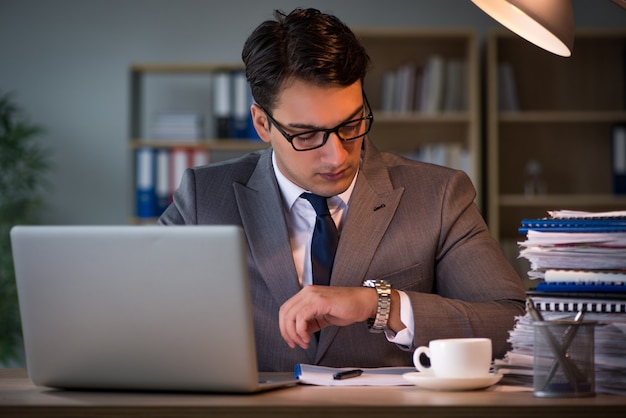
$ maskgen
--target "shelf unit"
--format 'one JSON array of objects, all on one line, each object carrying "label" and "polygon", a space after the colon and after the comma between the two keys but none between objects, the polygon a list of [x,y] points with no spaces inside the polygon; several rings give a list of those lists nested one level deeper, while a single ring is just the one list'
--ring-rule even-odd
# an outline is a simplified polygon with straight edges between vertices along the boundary
[{"label": "shelf unit", "polygon": [[[164,81],[169,77],[173,78],[177,77],[190,78],[197,77],[194,85],[186,85],[187,92],[183,91],[174,106],[181,107],[181,101],[185,102],[184,94],[189,92],[190,87],[197,88],[202,91],[195,92],[195,100],[190,106],[199,106],[209,120],[212,115],[211,78],[213,74],[221,72],[232,72],[244,69],[242,65],[233,63],[211,64],[197,63],[193,64],[167,63],[147,63],[145,64],[135,64],[130,67],[130,136],[132,144],[149,144],[157,147],[170,146],[177,146],[198,147],[211,150],[238,150],[245,149],[249,146],[254,149],[258,147],[258,141],[235,140],[228,138],[217,138],[213,135],[208,135],[193,142],[158,140],[151,139],[148,135],[147,121],[152,111],[163,111],[164,109],[157,107],[149,109],[147,79],[151,77],[162,77]],[[165,94],[176,95],[175,89],[181,86],[163,84],[167,89]],[[157,99],[166,100],[163,93]],[[213,124],[209,123],[210,128]]]},{"label": "shelf unit", "polygon": [[[494,30],[488,34],[486,55],[487,163],[487,217],[490,230],[503,247],[512,246],[522,238],[517,231],[521,218],[547,216],[547,210],[567,209],[597,211],[626,209],[626,197],[612,194],[611,129],[614,124],[626,122],[626,30],[577,30],[572,57],[564,58],[550,54],[508,31]],[[501,86],[507,85],[499,77],[498,67],[504,62],[511,65],[518,106],[518,110],[500,111],[498,102]],[[541,169],[539,193],[525,193],[525,185],[528,181],[528,163],[536,161]]]},{"label": "shelf unit", "polygon": [[[141,63],[130,66],[130,129],[129,150],[133,153],[139,148],[166,149],[182,149],[192,152],[198,150],[206,151],[212,163],[268,147],[265,143],[257,139],[241,139],[219,138],[209,133],[216,131],[212,103],[212,76],[220,72],[232,72],[244,69],[241,64],[227,63],[210,64],[206,63]],[[149,120],[154,112],[167,111],[175,111],[180,108],[200,112],[206,121],[205,131],[201,138],[191,141],[179,140],[155,139],[151,137]],[[156,218],[139,218],[132,215],[130,223],[152,223]],[[132,160],[133,188],[136,184],[136,162],[133,154]],[[136,193],[133,193],[134,208],[136,203]]]},{"label": "shelf unit", "polygon": [[[364,87],[376,119],[369,137],[381,151],[411,154],[421,147],[432,144],[457,144],[470,154],[469,174],[478,193],[476,203],[482,207],[482,163],[479,60],[476,32],[470,28],[438,29],[397,28],[358,28],[354,31],[365,47],[372,60],[372,66],[365,80]],[[381,111],[383,99],[383,79],[386,72],[393,71],[406,64],[411,64],[419,69],[425,67],[429,59],[434,56],[439,56],[447,63],[452,60],[461,60],[465,67],[462,93],[465,99],[465,107],[459,111],[440,111],[433,113],[414,111],[399,113]]]},{"label": "shelf unit", "polygon": [[[479,93],[480,89],[478,48],[475,31],[468,29],[359,28],[354,31],[363,43],[372,59],[373,64],[365,82],[364,88],[375,115],[375,120],[370,137],[380,150],[409,154],[414,153],[422,146],[432,144],[457,144],[470,154],[469,172],[478,194],[476,202],[481,207],[482,177]],[[427,114],[414,111],[399,113],[381,111],[383,74],[410,62],[420,69],[434,54],[446,60],[461,60],[465,65],[463,89],[466,104],[462,110],[452,112],[444,111]],[[266,147],[265,143],[257,141],[229,140],[208,138],[190,143],[175,141],[155,141],[146,135],[151,110],[147,108],[178,93],[171,90],[156,97],[147,97],[146,79],[153,76],[196,77],[223,71],[241,70],[241,64],[133,64],[130,69],[131,106],[129,147],[131,151],[146,146],[155,148],[176,147],[199,148],[209,150],[214,161],[213,155],[221,152],[227,157]],[[197,89],[187,89],[188,94],[197,94]],[[131,172],[135,173],[134,158]],[[133,222],[140,221],[133,217]],[[207,93],[210,88],[205,86]]]}]

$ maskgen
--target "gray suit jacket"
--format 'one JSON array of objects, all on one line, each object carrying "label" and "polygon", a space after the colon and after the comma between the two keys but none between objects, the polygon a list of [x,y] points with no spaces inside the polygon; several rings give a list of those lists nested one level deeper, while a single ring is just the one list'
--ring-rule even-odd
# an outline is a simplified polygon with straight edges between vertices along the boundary
[{"label": "gray suit jacket", "polygon": [[[501,357],[508,348],[506,340],[514,324],[514,317],[524,312],[524,289],[520,279],[505,259],[474,204],[475,192],[468,177],[462,172],[412,161],[388,153],[379,153],[367,139],[364,143],[363,161],[342,230],[331,279],[332,286],[360,286],[365,279],[388,279],[395,289],[406,291],[410,298],[415,318],[415,346],[428,344],[431,339],[474,336],[489,337],[494,341],[494,357]],[[300,289],[293,261],[281,197],[271,163],[271,149],[245,155],[240,159],[187,170],[172,203],[159,220],[160,224],[237,224],[243,226],[249,247],[249,266],[259,369],[265,371],[291,371],[296,363],[310,363],[337,366],[377,367],[412,364],[412,353],[387,341],[384,334],[371,334],[364,322],[345,327],[330,327],[323,329],[318,343],[314,338],[308,350],[290,349],[280,336],[278,325],[278,308]]]}]

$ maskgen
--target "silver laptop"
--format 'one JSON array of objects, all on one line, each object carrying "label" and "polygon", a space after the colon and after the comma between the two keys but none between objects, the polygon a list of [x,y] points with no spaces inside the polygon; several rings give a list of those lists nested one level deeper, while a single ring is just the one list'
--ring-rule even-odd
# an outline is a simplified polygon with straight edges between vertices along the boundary
[{"label": "silver laptop", "polygon": [[272,380],[258,374],[247,269],[246,246],[242,230],[235,226],[17,226],[10,230],[24,337],[27,367],[31,380],[37,385],[61,388],[184,391],[252,392],[295,384],[294,376],[272,375]]}]

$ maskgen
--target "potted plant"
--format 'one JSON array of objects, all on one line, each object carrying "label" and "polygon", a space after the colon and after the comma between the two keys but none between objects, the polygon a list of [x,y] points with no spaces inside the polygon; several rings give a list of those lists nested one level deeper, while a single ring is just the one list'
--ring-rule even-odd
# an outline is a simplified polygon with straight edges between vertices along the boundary
[{"label": "potted plant", "polygon": [[36,223],[39,210],[43,205],[42,188],[46,184],[44,176],[50,168],[49,153],[33,140],[43,133],[43,128],[30,122],[25,112],[13,99],[10,93],[0,94],[0,365],[24,366],[21,326],[9,231],[14,225]]}]

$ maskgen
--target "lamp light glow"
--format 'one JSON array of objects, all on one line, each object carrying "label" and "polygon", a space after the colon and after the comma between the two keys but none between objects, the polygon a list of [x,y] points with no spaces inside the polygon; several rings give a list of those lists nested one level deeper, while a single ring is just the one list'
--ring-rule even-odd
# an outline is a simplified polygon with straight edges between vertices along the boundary
[{"label": "lamp light glow", "polygon": [[473,3],[501,24],[528,41],[554,54],[566,57],[571,56],[574,40],[574,15],[571,0],[472,0]]}]

